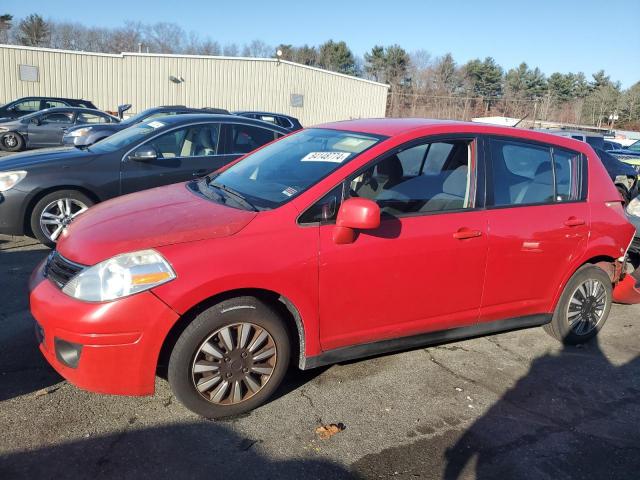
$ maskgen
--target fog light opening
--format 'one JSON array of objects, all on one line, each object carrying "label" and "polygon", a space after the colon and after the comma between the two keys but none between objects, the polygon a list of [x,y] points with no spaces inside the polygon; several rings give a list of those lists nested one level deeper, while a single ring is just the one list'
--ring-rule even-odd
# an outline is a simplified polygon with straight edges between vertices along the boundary
[{"label": "fog light opening", "polygon": [[82,350],[82,345],[69,342],[58,338],[54,338],[54,342],[56,357],[62,364],[71,368],[77,368]]}]

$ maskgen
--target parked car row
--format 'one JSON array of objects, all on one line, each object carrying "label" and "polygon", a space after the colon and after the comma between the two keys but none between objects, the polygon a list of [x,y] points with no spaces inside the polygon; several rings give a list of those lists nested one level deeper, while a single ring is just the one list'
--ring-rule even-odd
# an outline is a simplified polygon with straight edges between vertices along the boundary
[{"label": "parked car row", "polygon": [[[277,125],[234,115],[192,114],[186,114],[155,117],[137,123],[85,148],[70,148],[18,153],[0,160],[0,233],[17,235],[30,234],[46,245],[53,246],[62,232],[72,220],[94,204],[120,195],[200,177],[217,170],[232,161],[288,133],[285,129]],[[120,125],[116,123],[99,125]]]},{"label": "parked car row", "polygon": [[[163,116],[201,113],[206,114],[231,114],[227,110],[219,108],[193,108],[180,105],[155,107],[143,111],[129,118],[123,120],[108,113],[99,111],[90,101],[47,97],[25,97],[0,108],[0,149],[12,152],[28,149],[66,145],[80,147],[89,146],[119,131],[144,121]],[[233,112],[236,115],[259,120],[279,126],[291,132],[302,128],[299,121],[293,117],[275,113],[251,111]],[[120,117],[131,105],[123,105],[119,107]]]},{"label": "parked car row", "polygon": [[[95,392],[129,395],[152,395],[159,365],[168,365],[168,381],[177,399],[199,415],[215,418],[241,414],[261,405],[273,395],[290,365],[303,370],[378,354],[515,329],[540,326],[564,344],[580,344],[596,336],[606,322],[612,302],[640,303],[640,277],[628,266],[627,253],[636,229],[627,220],[618,192],[594,150],[586,143],[537,132],[476,124],[412,119],[354,120],[305,129],[289,135],[277,125],[235,115],[183,115],[143,121],[65,159],[61,153],[16,155],[0,182],[0,190],[11,208],[0,215],[21,228],[30,205],[38,206],[31,225],[58,246],[31,276],[30,303],[41,353],[60,374],[78,387]],[[72,200],[78,213],[92,202],[165,183],[173,183],[195,174],[195,179],[116,198],[92,207],[66,227],[74,215]],[[64,184],[66,191],[50,197],[49,188]],[[234,163],[229,161],[283,135]],[[201,177],[201,172],[219,166],[218,171]],[[196,162],[219,158],[219,165]]]}]

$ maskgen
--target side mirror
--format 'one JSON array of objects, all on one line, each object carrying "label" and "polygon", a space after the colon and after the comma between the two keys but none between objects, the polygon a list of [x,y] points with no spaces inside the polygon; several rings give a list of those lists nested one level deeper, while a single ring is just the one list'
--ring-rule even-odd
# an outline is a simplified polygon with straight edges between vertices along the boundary
[{"label": "side mirror", "polygon": [[156,150],[153,146],[143,145],[132,152],[128,157],[130,160],[143,162],[150,161],[154,160],[158,158],[158,154]]},{"label": "side mirror", "polygon": [[336,244],[342,244],[353,243],[355,239],[356,230],[362,230],[375,229],[379,227],[381,214],[379,206],[373,200],[362,198],[349,198],[343,202],[338,212],[335,230],[334,228],[333,239]]},{"label": "side mirror", "polygon": [[32,123],[39,126],[42,123],[39,117],[35,117],[31,119],[31,123]]}]

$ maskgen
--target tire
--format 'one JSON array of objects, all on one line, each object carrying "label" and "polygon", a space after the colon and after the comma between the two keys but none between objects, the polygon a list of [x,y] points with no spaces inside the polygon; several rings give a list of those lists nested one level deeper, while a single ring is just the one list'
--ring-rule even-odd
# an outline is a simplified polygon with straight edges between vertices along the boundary
[{"label": "tire", "polygon": [[[78,215],[85,211],[95,203],[94,201],[84,194],[75,190],[59,190],[46,195],[37,202],[31,212],[30,217],[30,223],[31,231],[35,238],[43,244],[52,248],[54,247],[59,236],[69,223]],[[62,211],[58,206],[61,200],[63,207]],[[40,222],[49,222],[46,226]],[[59,231],[57,227],[61,227]]]},{"label": "tire", "polygon": [[16,132],[7,132],[0,137],[0,146],[3,150],[11,152],[16,152],[20,151],[24,148],[25,144],[24,138],[20,134]]},{"label": "tire", "polygon": [[[268,306],[256,298],[245,296],[223,301],[198,314],[179,337],[170,355],[168,370],[168,379],[172,390],[176,397],[186,408],[201,416],[214,419],[238,415],[256,408],[269,399],[279,386],[288,368],[290,357],[290,341],[286,328],[279,316]],[[267,332],[268,338],[251,350],[253,343],[261,337],[261,332]],[[250,324],[243,349],[243,327]],[[262,359],[257,358],[269,353],[274,348],[276,353]],[[262,374],[254,372],[254,368],[262,369]],[[230,341],[233,349],[226,347]],[[209,371],[196,371],[200,369],[209,369]],[[225,329],[227,333],[226,342],[224,335]]]},{"label": "tire", "polygon": [[[608,317],[612,302],[612,284],[608,275],[599,267],[592,265],[586,265],[578,269],[568,282],[559,300],[550,323],[544,326],[545,331],[558,340],[568,345],[574,345],[584,343],[595,337],[602,328]],[[580,307],[584,305],[584,311]],[[588,294],[585,298],[584,293]]]}]

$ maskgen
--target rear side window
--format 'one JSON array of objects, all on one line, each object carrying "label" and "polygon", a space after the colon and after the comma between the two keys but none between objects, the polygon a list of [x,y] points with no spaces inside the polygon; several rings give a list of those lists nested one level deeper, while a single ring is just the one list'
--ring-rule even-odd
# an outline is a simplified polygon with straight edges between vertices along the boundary
[{"label": "rear side window", "polygon": [[583,160],[581,155],[573,152],[557,149],[554,154],[552,147],[503,139],[491,139],[490,147],[493,205],[498,206],[543,204],[582,199]]},{"label": "rear side window", "polygon": [[246,154],[278,138],[280,135],[273,131],[263,128],[249,125],[237,124],[232,124],[230,130],[231,135],[229,153],[232,154]]}]

